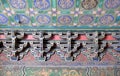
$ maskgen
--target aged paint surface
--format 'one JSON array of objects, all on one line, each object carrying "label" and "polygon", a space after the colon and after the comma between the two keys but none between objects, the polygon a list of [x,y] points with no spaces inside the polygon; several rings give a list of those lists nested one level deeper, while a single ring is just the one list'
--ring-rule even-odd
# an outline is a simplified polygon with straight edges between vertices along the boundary
[{"label": "aged paint surface", "polygon": [[108,67],[99,67],[101,68],[95,67],[78,67],[80,68],[76,67],[78,68],[70,67],[46,67],[48,68],[44,67],[22,67],[12,66],[14,67],[10,66],[12,67],[8,66],[10,67],[5,67],[1,69],[0,70],[0,76],[119,76],[120,74],[120,68]]},{"label": "aged paint surface", "polygon": [[[27,28],[27,30],[35,28],[38,29],[52,29],[56,31],[60,29],[60,25],[63,31],[67,30],[65,29],[75,30],[80,29],[85,30],[82,28],[85,28],[91,30],[90,27],[92,27],[92,30],[98,30],[102,29],[103,30],[107,30],[104,28],[108,28],[108,32],[111,28],[114,32],[115,30],[112,29],[118,29],[117,32],[120,28],[120,0],[0,0],[0,29],[4,30],[6,28],[10,29],[10,30],[15,28],[20,29],[20,27],[23,29]],[[7,37],[0,33],[0,76],[120,76],[120,58],[119,47],[116,48],[115,46],[119,46],[118,44],[114,45],[114,50],[109,50],[108,49],[106,54],[102,57],[100,62],[93,62],[90,57],[94,57],[93,60],[98,60],[100,59],[96,58],[97,54],[95,50],[89,51],[91,50],[87,50],[81,51],[84,53],[79,55],[77,55],[81,52],[77,52],[74,57],[68,57],[71,54],[66,54],[66,52],[62,51],[58,52],[60,56],[48,52],[48,54],[46,53],[48,60],[47,62],[40,62],[35,60],[36,54],[35,47],[34,50],[34,54],[29,52],[26,55],[26,52],[21,54],[21,59],[19,63],[19,61],[13,62],[10,60],[17,60],[18,58],[19,57],[15,57],[15,52],[12,52],[13,55],[10,57],[11,53],[9,53],[10,51],[14,51],[16,49],[7,49],[10,50],[6,53],[8,54],[2,53],[1,47],[2,45],[1,40],[3,40]],[[14,36],[14,32],[11,36],[12,38],[12,48],[16,47],[16,43],[15,40],[23,40],[19,38],[16,39],[16,36]],[[118,39],[113,38],[110,33],[109,36],[104,36],[106,37],[102,40],[115,41],[120,42],[116,40]],[[30,36],[30,34],[25,37],[27,35],[24,36],[26,40],[34,40],[34,36],[37,35],[32,33]],[[69,60],[73,58],[76,61],[66,62],[62,61],[63,56],[68,56],[65,60]],[[85,41],[83,40],[88,40],[86,36],[78,36],[78,40]],[[53,38],[53,40],[61,39],[61,38],[58,34],[58,38]],[[69,31],[67,37],[69,44]],[[58,29],[57,29],[53,26],[59,26]],[[40,27],[33,27],[36,26],[42,26],[42,28]],[[46,33],[50,35],[48,35],[49,37],[52,34]],[[96,38],[95,37],[96,43],[98,38]],[[94,36],[97,35],[95,31]],[[41,60],[44,60],[45,55],[43,59],[42,57]],[[51,57],[48,55],[52,54],[52,56]],[[68,28],[65,26],[71,26]],[[98,29],[94,28],[98,26]],[[118,37],[117,33],[115,36]],[[25,54],[24,58],[22,55]],[[39,39],[41,39],[39,34]],[[31,41],[31,46],[33,45]],[[72,26],[75,26],[74,29]],[[8,41],[10,41],[9,39],[8,37]],[[40,59],[41,58],[38,58],[39,61]],[[59,45],[59,42],[55,42],[58,43]],[[7,34],[10,35],[10,33]],[[30,26],[29,28],[27,27]],[[80,26],[79,28],[77,27]],[[107,65],[112,65],[110,66]]]},{"label": "aged paint surface", "polygon": [[[22,25],[26,27],[27,26],[42,26],[40,25],[48,26],[46,25],[51,26],[64,25],[63,27],[67,25],[77,26],[84,25],[90,26],[94,26],[99,25],[100,27],[105,25],[109,25],[106,27],[113,26],[120,25],[120,0],[0,0],[1,9],[0,10],[0,24],[6,26],[10,25],[13,26],[13,25],[16,26]],[[25,24],[20,24],[25,22],[24,19],[26,18],[21,18],[21,16],[18,16],[17,18],[13,18],[17,15],[24,15],[30,21]],[[81,22],[82,21],[78,19],[84,16],[85,15],[86,15],[85,17],[89,19],[82,19],[83,21],[82,23],[85,23],[85,24],[81,24]],[[64,16],[64,15],[68,15],[68,17],[66,18],[59,19],[59,17]],[[89,24],[91,21],[91,16],[93,16],[91,25],[86,23],[86,20]],[[38,20],[38,16],[40,15],[43,19]],[[105,15],[110,15],[110,17],[105,17],[107,16]],[[21,21],[21,23],[18,22]],[[43,22],[42,24],[40,23]],[[102,20],[101,18],[102,16]],[[107,20],[105,19],[107,18]],[[83,27],[85,26],[81,26]],[[45,16],[47,17],[44,17]],[[49,17],[51,18],[48,18]],[[16,21],[17,20],[19,21]],[[104,21],[106,22],[103,22]]]}]

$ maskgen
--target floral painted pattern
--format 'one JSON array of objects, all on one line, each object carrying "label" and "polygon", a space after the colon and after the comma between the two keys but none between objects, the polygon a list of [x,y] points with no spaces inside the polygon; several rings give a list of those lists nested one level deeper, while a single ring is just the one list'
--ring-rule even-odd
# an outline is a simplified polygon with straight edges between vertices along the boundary
[{"label": "floral painted pattern", "polygon": [[12,7],[19,9],[22,9],[26,7],[26,1],[24,0],[10,0],[10,5],[11,3]]},{"label": "floral painted pattern", "polygon": [[68,9],[73,7],[74,5],[74,0],[58,0],[58,6],[63,9]]},{"label": "floral painted pattern", "polygon": [[46,24],[50,23],[50,17],[46,15],[40,15],[37,17],[37,21],[41,24]]},{"label": "floral painted pattern", "polygon": [[50,6],[50,0],[34,0],[34,5],[35,7],[41,9],[39,10],[44,10],[49,8]]}]

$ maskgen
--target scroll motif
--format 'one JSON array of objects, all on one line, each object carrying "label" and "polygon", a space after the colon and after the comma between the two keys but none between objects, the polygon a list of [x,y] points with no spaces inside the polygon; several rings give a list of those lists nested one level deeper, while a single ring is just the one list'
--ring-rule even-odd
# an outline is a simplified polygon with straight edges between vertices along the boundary
[{"label": "scroll motif", "polygon": [[69,75],[70,76],[79,76],[78,72],[75,70],[70,70]]},{"label": "scroll motif", "polygon": [[8,19],[7,17],[2,14],[0,14],[0,24],[4,24],[7,23]]},{"label": "scroll motif", "polygon": [[50,7],[50,1],[48,0],[34,0],[34,3],[35,7],[41,9],[39,10],[44,10]]},{"label": "scroll motif", "polygon": [[61,24],[70,24],[72,20],[73,19],[69,16],[67,15],[63,15],[58,18],[58,22]]},{"label": "scroll motif", "polygon": [[40,15],[37,17],[37,21],[41,24],[46,24],[50,23],[50,17],[46,15]]},{"label": "scroll motif", "polygon": [[103,16],[99,19],[101,24],[109,24],[113,22],[114,21],[114,17],[111,15],[105,15]]},{"label": "scroll motif", "polygon": [[93,17],[90,15],[85,15],[81,17],[80,16],[79,22],[82,24],[89,24],[93,21]]},{"label": "scroll motif", "polygon": [[112,9],[113,8],[118,8],[120,5],[120,0],[106,0],[105,3],[106,8]]},{"label": "scroll motif", "polygon": [[63,9],[68,9],[73,7],[74,5],[74,0],[58,0],[58,6]]},{"label": "scroll motif", "polygon": [[10,0],[10,5],[11,3],[12,7],[19,9],[21,9],[25,8],[26,4],[26,1],[24,0]]},{"label": "scroll motif", "polygon": [[97,6],[98,2],[97,0],[83,0],[82,3],[82,7],[85,9],[89,10],[95,8]]}]

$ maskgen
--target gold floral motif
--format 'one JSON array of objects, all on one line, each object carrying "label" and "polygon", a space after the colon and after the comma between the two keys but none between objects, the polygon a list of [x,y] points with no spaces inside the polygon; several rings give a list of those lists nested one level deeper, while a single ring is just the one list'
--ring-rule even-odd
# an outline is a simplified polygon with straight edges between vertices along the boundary
[{"label": "gold floral motif", "polygon": [[70,70],[69,72],[69,76],[79,76],[78,72],[75,70]]},{"label": "gold floral motif", "polygon": [[69,71],[67,69],[63,69],[62,74],[64,76],[69,76]]}]

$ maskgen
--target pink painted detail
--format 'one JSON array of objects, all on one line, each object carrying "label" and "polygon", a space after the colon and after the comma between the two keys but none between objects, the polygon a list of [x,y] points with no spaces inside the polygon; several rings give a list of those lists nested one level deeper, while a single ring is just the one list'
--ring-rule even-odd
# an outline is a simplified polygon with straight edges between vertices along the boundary
[{"label": "pink painted detail", "polygon": [[5,35],[0,35],[0,39],[5,39]]},{"label": "pink painted detail", "polygon": [[82,35],[78,36],[77,40],[88,40],[88,39],[85,35]]},{"label": "pink painted detail", "polygon": [[113,35],[108,35],[103,39],[106,40],[114,40],[116,39],[111,36]]},{"label": "pink painted detail", "polygon": [[108,61],[115,62],[116,61],[112,55],[111,55],[107,52],[103,58],[102,61],[105,62],[103,61]]},{"label": "pink painted detail", "polygon": [[118,56],[116,57],[120,57],[120,53],[119,53],[114,50],[111,51],[113,52]]},{"label": "pink painted detail", "polygon": [[22,60],[23,61],[34,61],[35,59],[33,55],[31,55],[30,51],[27,55],[26,54]]},{"label": "pink painted detail", "polygon": [[61,40],[61,37],[58,35],[54,35],[52,38],[52,40]]},{"label": "pink painted detail", "polygon": [[61,57],[56,54],[55,54],[51,56],[50,60],[47,61],[54,62],[62,62],[61,58],[59,58]]},{"label": "pink painted detail", "polygon": [[75,60],[75,61],[86,62],[87,62],[87,57],[82,54],[81,54],[79,55],[78,55],[76,59]]},{"label": "pink painted detail", "polygon": [[1,55],[0,53],[0,61],[9,61],[9,60],[3,52]]},{"label": "pink painted detail", "polygon": [[28,35],[24,37],[26,38],[24,39],[29,40],[35,40],[35,39],[32,35]]}]

